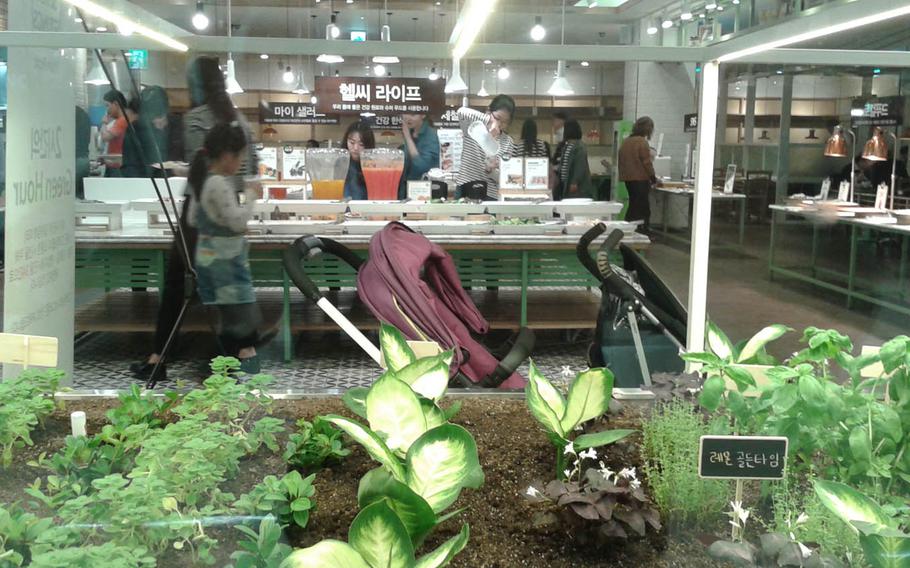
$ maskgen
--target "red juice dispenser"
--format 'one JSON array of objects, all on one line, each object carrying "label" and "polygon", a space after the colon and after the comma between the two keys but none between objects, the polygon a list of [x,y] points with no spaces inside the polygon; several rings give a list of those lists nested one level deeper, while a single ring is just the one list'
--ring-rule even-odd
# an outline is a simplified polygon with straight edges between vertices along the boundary
[{"label": "red juice dispenser", "polygon": [[362,150],[361,155],[361,163],[369,200],[398,200],[398,189],[404,166],[404,151],[396,149],[377,148]]}]

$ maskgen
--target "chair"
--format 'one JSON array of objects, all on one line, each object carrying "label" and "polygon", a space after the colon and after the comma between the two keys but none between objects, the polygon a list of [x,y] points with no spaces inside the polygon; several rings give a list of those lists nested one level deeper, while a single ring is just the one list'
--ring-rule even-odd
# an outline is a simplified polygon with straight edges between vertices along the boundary
[{"label": "chair", "polygon": [[749,178],[748,174],[743,186],[743,192],[746,196],[746,212],[747,216],[754,215],[760,222],[766,220],[770,217],[769,206],[774,200],[773,194],[774,190],[774,185],[769,176],[763,177]]}]

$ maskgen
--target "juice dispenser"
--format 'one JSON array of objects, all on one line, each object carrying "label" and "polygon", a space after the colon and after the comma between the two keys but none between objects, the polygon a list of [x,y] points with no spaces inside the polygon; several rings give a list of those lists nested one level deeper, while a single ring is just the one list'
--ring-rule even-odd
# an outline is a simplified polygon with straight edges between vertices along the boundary
[{"label": "juice dispenser", "polygon": [[312,186],[312,199],[317,200],[343,200],[344,184],[348,170],[350,159],[348,150],[337,148],[310,148],[305,151],[306,162],[305,167]]},{"label": "juice dispenser", "polygon": [[396,149],[377,148],[364,150],[361,153],[362,168],[366,184],[368,200],[398,200],[398,188],[404,166],[404,151]]}]

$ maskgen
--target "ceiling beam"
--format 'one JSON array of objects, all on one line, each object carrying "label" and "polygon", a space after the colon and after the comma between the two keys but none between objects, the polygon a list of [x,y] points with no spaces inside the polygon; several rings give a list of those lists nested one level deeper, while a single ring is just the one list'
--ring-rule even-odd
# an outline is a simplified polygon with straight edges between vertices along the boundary
[{"label": "ceiling beam", "polygon": [[734,63],[746,63],[786,65],[797,65],[850,66],[894,68],[910,68],[910,52],[902,51],[844,50],[779,48],[737,59]]}]

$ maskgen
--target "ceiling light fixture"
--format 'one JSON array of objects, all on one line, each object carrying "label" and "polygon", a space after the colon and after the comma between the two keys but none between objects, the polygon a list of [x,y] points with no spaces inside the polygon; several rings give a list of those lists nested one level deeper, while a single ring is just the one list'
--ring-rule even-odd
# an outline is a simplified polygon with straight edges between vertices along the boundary
[{"label": "ceiling light fixture", "polygon": [[439,77],[435,65],[431,67],[431,70],[428,76],[429,81],[434,81],[438,80]]},{"label": "ceiling light fixture", "polygon": [[510,71],[503,61],[497,71],[497,77],[501,80],[507,80],[510,76]]},{"label": "ceiling light fixture", "polygon": [[285,70],[281,77],[285,83],[294,83],[295,75],[289,65],[285,67]]},{"label": "ceiling light fixture", "polygon": [[91,16],[99,18],[115,25],[119,28],[125,26],[130,27],[137,33],[152,40],[156,41],[173,49],[184,52],[188,51],[188,46],[166,35],[139,24],[113,11],[90,0],[64,0],[64,1]]},{"label": "ceiling light fixture", "polygon": [[446,83],[444,90],[445,93],[465,92],[469,88],[462,78],[460,72],[460,60],[456,59],[453,59],[452,70],[452,74]]},{"label": "ceiling light fixture", "polygon": [[124,23],[118,26],[118,31],[121,35],[126,36],[130,36],[134,33],[135,29],[131,23],[124,22]]},{"label": "ceiling light fixture", "polygon": [[[391,56],[387,56],[379,55],[372,58],[373,63],[380,64],[398,64],[400,61],[398,57],[393,55]],[[391,42],[391,32],[390,25],[387,23],[381,27],[381,41],[387,43]],[[388,22],[389,18],[393,13],[386,11],[386,21]],[[386,1],[386,8],[387,6],[387,0]]]},{"label": "ceiling light fixture", "polygon": [[452,57],[460,60],[466,53],[485,24],[489,16],[495,8],[496,0],[467,0],[451,34],[449,42],[453,47]]},{"label": "ceiling light fixture", "polygon": [[344,59],[341,55],[320,54],[317,58],[318,62],[330,64],[335,64],[344,63]]},{"label": "ceiling light fixture", "polygon": [[107,85],[108,81],[103,71],[101,63],[96,62],[85,78],[84,83],[90,85]]},{"label": "ceiling light fixture", "polygon": [[260,55],[260,59],[263,60],[267,60],[269,59],[269,55],[265,53],[261,54]]},{"label": "ceiling light fixture", "polygon": [[673,21],[668,19],[666,19],[662,21],[661,26],[663,29],[668,29],[672,27],[673,27]]},{"label": "ceiling light fixture", "polygon": [[658,33],[658,28],[656,24],[656,22],[650,22],[645,32],[649,35],[654,35]]},{"label": "ceiling light fixture", "polygon": [[206,29],[209,25],[209,19],[205,13],[203,7],[203,1],[196,1],[196,10],[192,18],[193,27],[197,30],[201,31]]},{"label": "ceiling light fixture", "polygon": [[318,99],[317,96],[313,95],[312,97],[311,95],[310,102],[311,104],[315,105],[318,103]]},{"label": "ceiling light fixture", "polygon": [[732,4],[735,5],[740,5],[740,0],[732,0]]},{"label": "ceiling light fixture", "polygon": [[104,26],[97,26],[95,30],[96,32],[100,32],[103,33],[108,31],[108,28]]},{"label": "ceiling light fixture", "polygon": [[492,64],[492,60],[488,59],[486,59],[482,62],[486,65],[490,65]]},{"label": "ceiling light fixture", "polygon": [[533,41],[540,42],[545,38],[546,34],[546,29],[542,25],[542,16],[536,16],[535,21],[535,25],[531,28],[530,32],[530,36]]},{"label": "ceiling light fixture", "polygon": [[485,80],[481,80],[481,86],[477,93],[478,98],[479,97],[489,97],[489,94],[485,87]]},{"label": "ceiling light fixture", "polygon": [[706,11],[707,10],[713,10],[717,8],[718,4],[715,2],[708,2],[705,6]]},{"label": "ceiling light fixture", "polygon": [[680,19],[683,21],[690,21],[694,18],[692,12],[686,11],[685,11],[680,14]]},{"label": "ceiling light fixture", "polygon": [[722,5],[718,5],[717,7],[717,11],[720,12],[724,11],[724,6]]},{"label": "ceiling light fixture", "polygon": [[331,17],[331,21],[326,27],[326,40],[332,40],[336,39],[340,36],[341,32],[340,28],[336,25],[336,15],[332,13]]},{"label": "ceiling light fixture", "polygon": [[373,70],[374,75],[378,77],[382,77],[386,75],[386,69],[384,65],[380,63],[378,63],[374,65]]},{"label": "ceiling light fixture", "polygon": [[310,92],[303,80],[303,74],[301,73],[298,80],[297,84],[292,91],[292,93],[300,95],[304,94],[308,94]]},{"label": "ceiling light fixture", "polygon": [[718,62],[727,62],[770,50],[789,45],[803,42],[840,32],[904,16],[910,13],[910,5],[905,5],[901,7],[872,14],[842,23],[815,29],[788,37],[768,42],[762,44],[726,54],[718,58]]},{"label": "ceiling light fixture", "polygon": [[587,61],[581,61],[580,64],[583,67],[589,67],[590,65],[591,64]]},{"label": "ceiling light fixture", "polygon": [[547,92],[550,96],[569,96],[575,94],[574,90],[568,81],[565,77],[565,61],[559,60],[557,66],[557,73],[555,79]]}]

